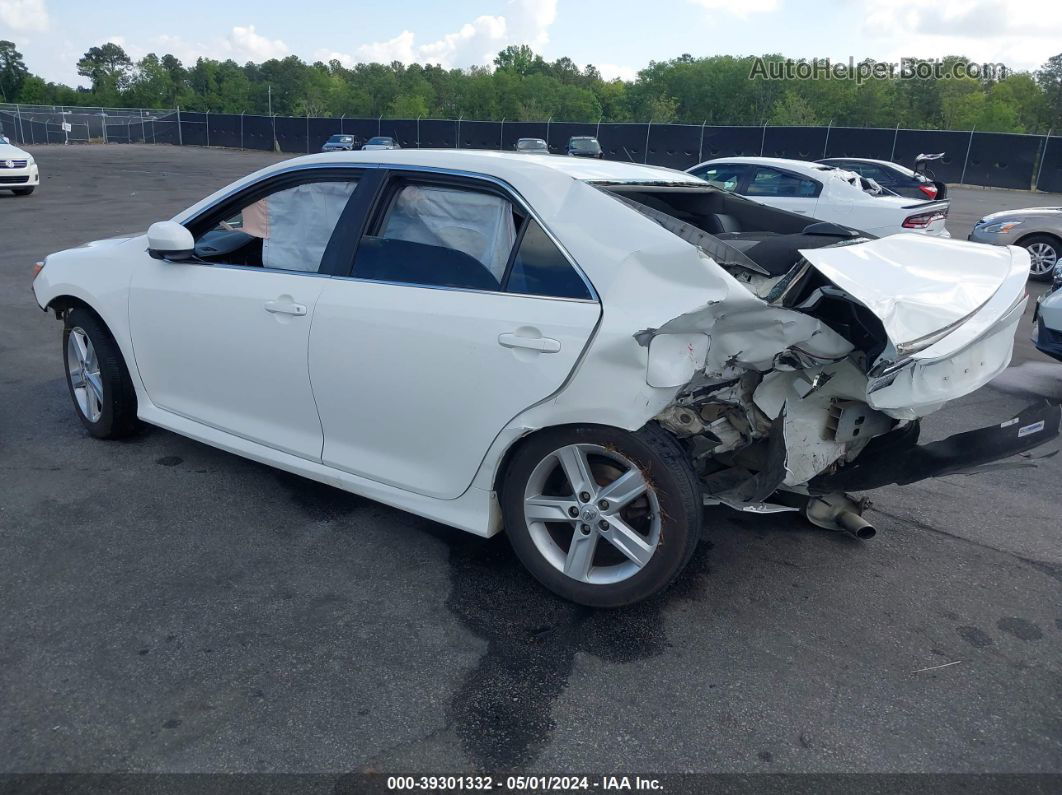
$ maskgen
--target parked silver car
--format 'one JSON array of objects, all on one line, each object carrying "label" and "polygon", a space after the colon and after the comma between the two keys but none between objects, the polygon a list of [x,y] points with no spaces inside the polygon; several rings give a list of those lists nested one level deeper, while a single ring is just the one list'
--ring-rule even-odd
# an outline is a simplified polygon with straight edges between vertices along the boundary
[{"label": "parked silver car", "polygon": [[970,241],[1000,245],[1016,245],[1026,248],[1030,255],[1030,278],[1040,281],[1050,281],[1055,267],[1062,259],[1062,207],[1034,207],[1003,211],[986,216],[976,223],[968,237]]}]

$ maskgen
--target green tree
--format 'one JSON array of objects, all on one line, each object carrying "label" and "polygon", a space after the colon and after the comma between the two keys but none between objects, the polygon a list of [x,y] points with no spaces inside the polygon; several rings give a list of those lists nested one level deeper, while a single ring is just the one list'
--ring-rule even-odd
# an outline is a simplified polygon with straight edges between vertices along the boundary
[{"label": "green tree", "polygon": [[108,42],[100,46],[90,48],[77,63],[78,74],[91,80],[93,93],[100,104],[111,104],[118,101],[118,94],[128,86],[131,76],[132,62],[122,47],[112,42]]},{"label": "green tree", "polygon": [[6,40],[0,40],[0,101],[9,102],[14,102],[19,96],[23,83],[30,74],[24,63],[22,54],[17,50],[13,42]]}]

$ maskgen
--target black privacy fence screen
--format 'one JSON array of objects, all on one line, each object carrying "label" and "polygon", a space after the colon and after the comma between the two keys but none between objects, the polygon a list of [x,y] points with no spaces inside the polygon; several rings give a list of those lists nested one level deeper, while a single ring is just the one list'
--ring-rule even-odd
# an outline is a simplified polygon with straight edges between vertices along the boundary
[{"label": "black privacy fence screen", "polygon": [[936,180],[989,187],[1062,192],[1062,137],[992,132],[871,128],[775,126],[718,126],[674,123],[597,123],[322,117],[291,117],[162,110],[82,108],[0,105],[0,129],[14,143],[138,143],[224,147],[295,153],[317,152],[332,134],[355,135],[361,143],[378,134],[395,138],[403,148],[444,148],[513,150],[519,137],[544,138],[553,153],[564,153],[570,136],[597,136],[607,159],[686,169],[708,159],[732,156],[761,156],[811,160],[827,157],[861,157],[891,161],[911,167],[918,154],[945,152],[944,157],[930,165]]}]

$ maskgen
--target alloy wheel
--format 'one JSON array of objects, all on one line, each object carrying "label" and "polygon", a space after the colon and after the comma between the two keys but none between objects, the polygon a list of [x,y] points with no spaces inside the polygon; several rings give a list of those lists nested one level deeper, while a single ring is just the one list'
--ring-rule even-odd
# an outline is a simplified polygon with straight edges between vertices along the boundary
[{"label": "alloy wheel", "polygon": [[1029,251],[1031,263],[1030,269],[1032,274],[1038,276],[1042,276],[1051,272],[1057,263],[1058,259],[1058,255],[1054,247],[1045,242],[1038,242],[1031,245],[1026,249]]},{"label": "alloy wheel", "polygon": [[531,472],[524,494],[524,515],[531,539],[539,552],[553,567],[579,582],[594,584],[617,583],[634,576],[648,564],[661,540],[661,512],[657,497],[645,474],[637,464],[614,450],[598,445],[580,443],[564,446],[546,456]]},{"label": "alloy wheel", "polygon": [[81,327],[70,328],[67,343],[66,358],[69,377],[78,407],[85,418],[94,423],[98,421],[102,414],[104,391],[98,358],[90,339]]}]

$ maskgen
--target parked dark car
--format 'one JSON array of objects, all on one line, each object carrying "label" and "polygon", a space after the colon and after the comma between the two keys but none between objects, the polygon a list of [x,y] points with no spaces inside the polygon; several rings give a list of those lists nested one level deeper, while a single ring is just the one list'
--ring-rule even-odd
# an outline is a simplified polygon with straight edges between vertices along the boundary
[{"label": "parked dark car", "polygon": [[526,154],[549,154],[549,150],[547,142],[543,139],[539,138],[519,138],[515,146],[515,151]]},{"label": "parked dark car", "polygon": [[352,151],[361,147],[361,140],[356,136],[348,134],[335,134],[330,137],[322,147],[321,151],[325,152],[332,151]]},{"label": "parked dark car", "polygon": [[932,179],[932,174],[925,172],[926,164],[943,155],[920,155],[916,162],[915,171],[898,164],[886,161],[862,158],[828,158],[816,162],[856,172],[865,178],[873,180],[887,190],[902,196],[906,196],[924,200],[937,200],[946,198],[946,184]]},{"label": "parked dark car", "polygon": [[595,137],[589,136],[574,136],[569,139],[566,153],[570,156],[594,158],[603,158],[603,152],[599,142]]}]

